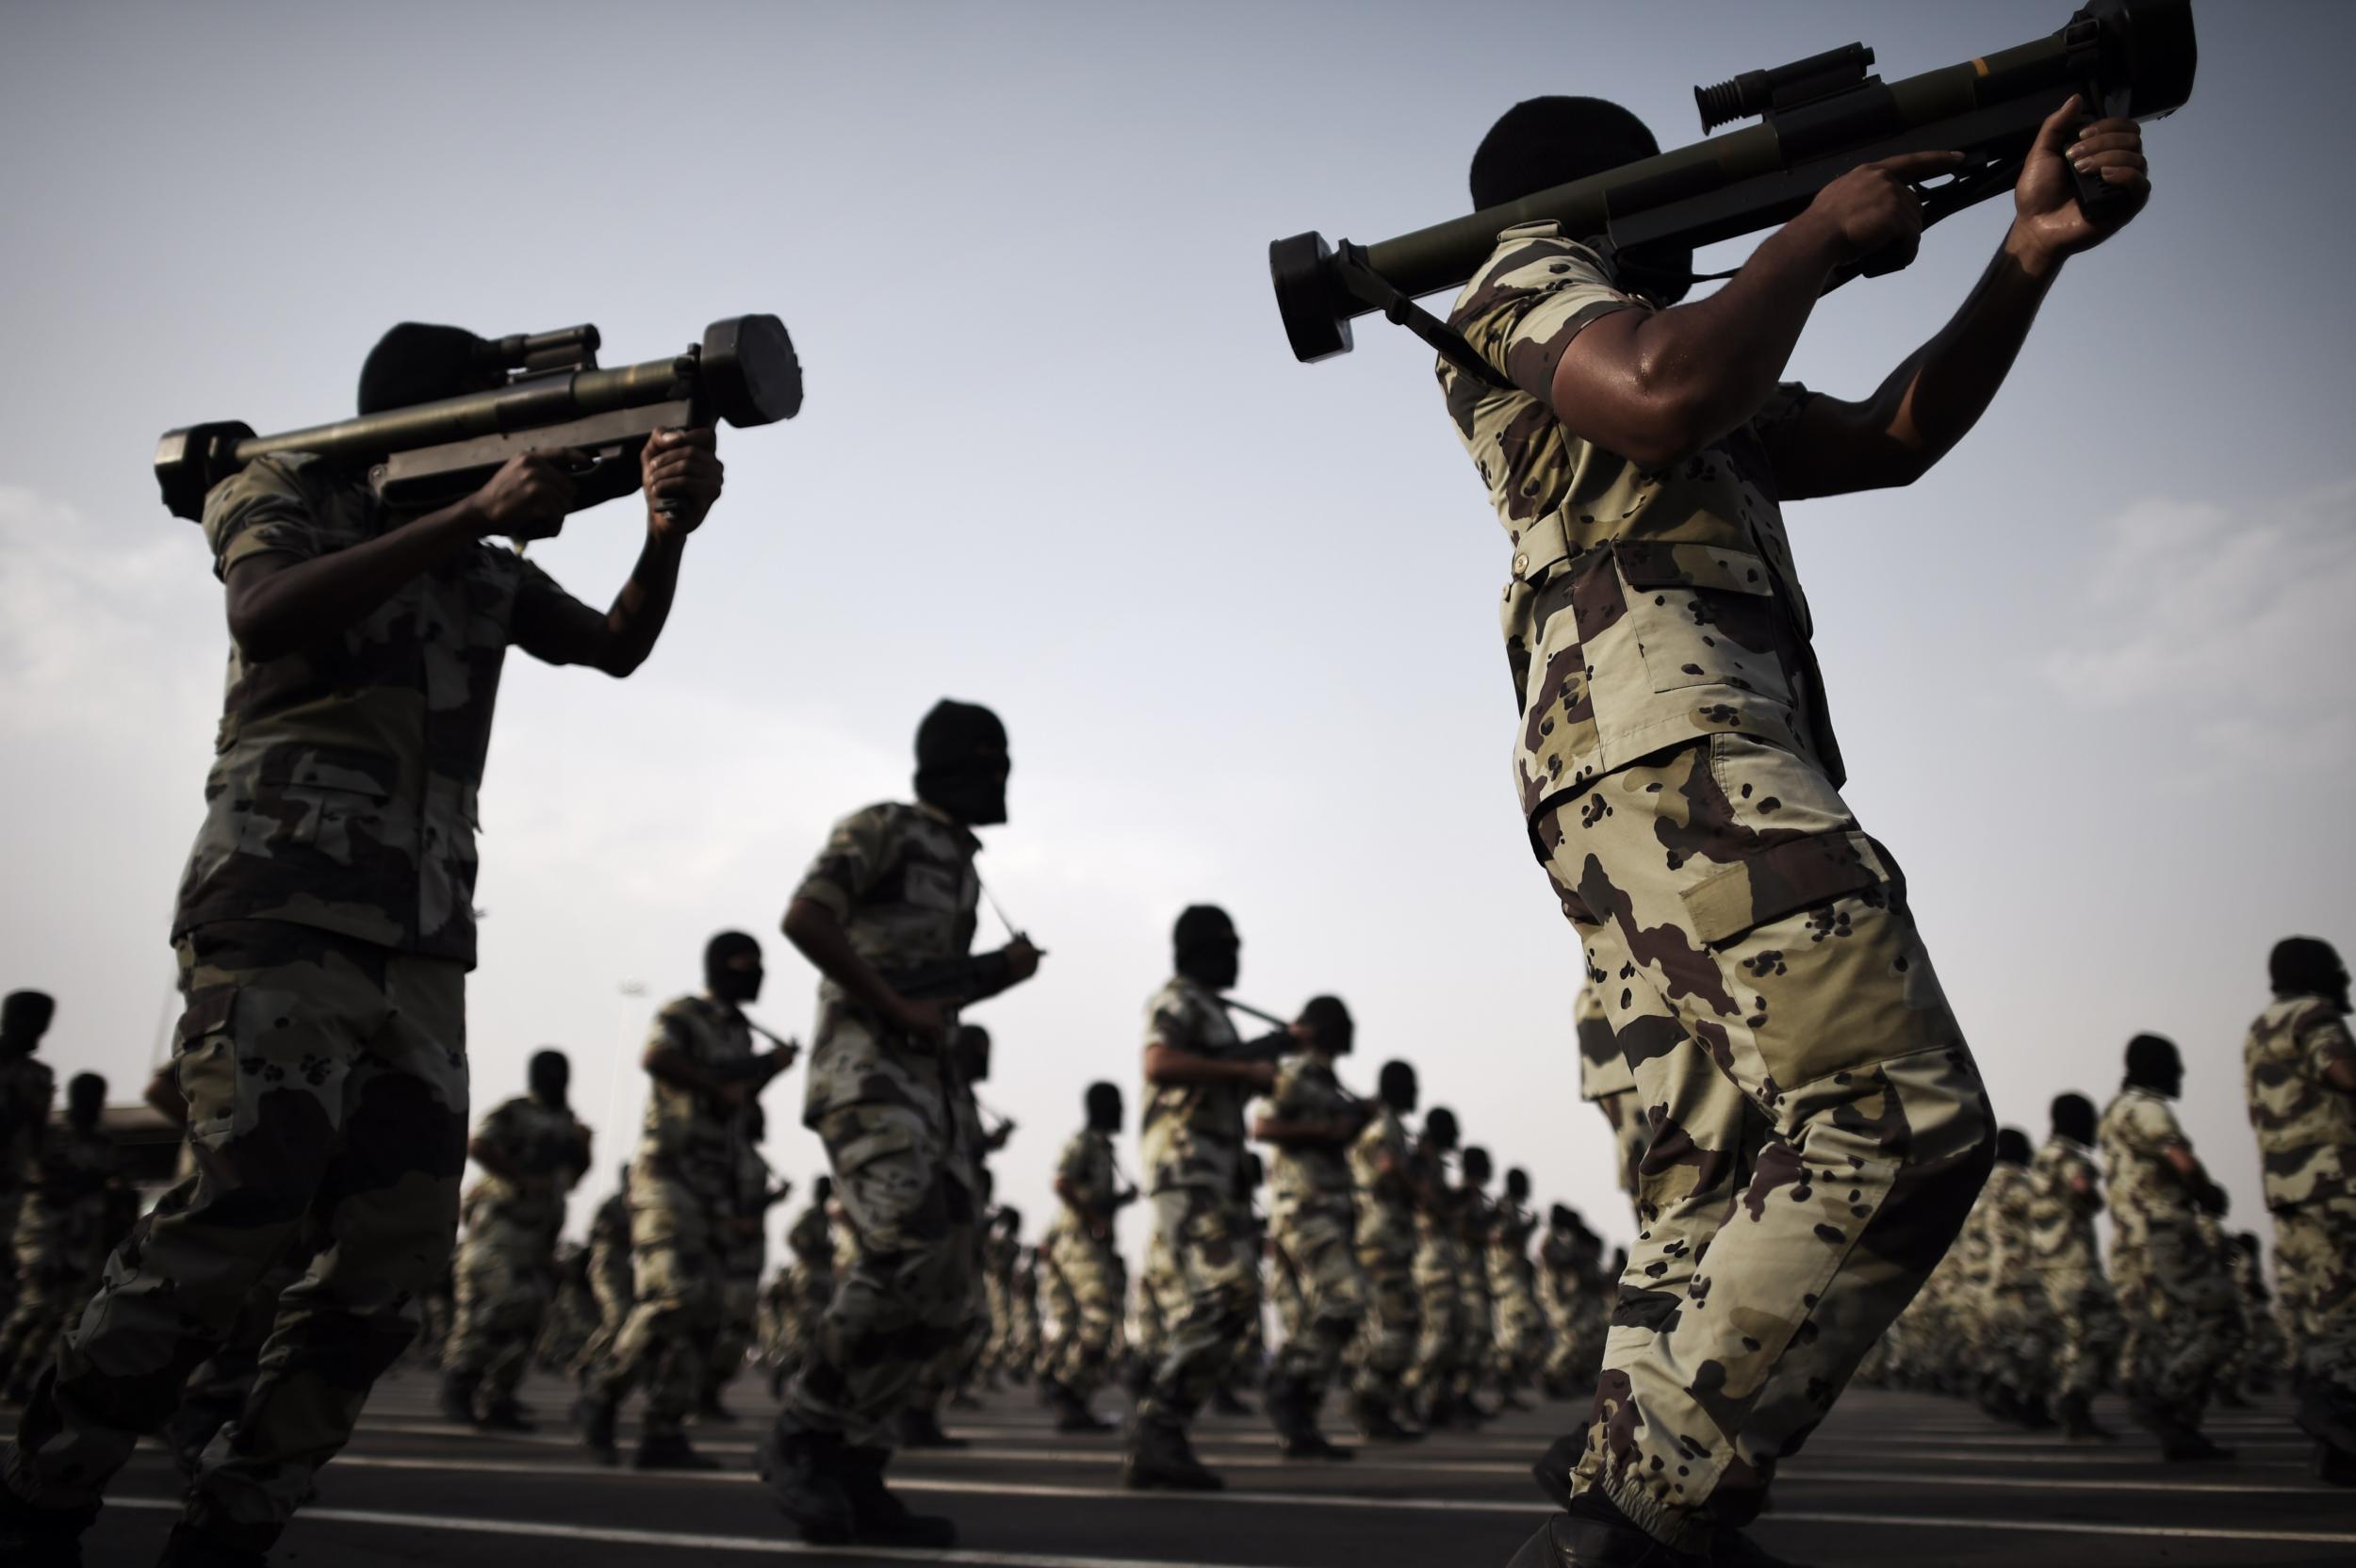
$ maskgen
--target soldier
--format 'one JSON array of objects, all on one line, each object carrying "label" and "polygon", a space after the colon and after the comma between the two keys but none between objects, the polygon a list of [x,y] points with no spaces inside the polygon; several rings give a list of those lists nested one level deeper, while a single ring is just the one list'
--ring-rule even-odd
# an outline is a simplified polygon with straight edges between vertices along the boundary
[{"label": "soldier", "polygon": [[[19,989],[0,1001],[0,1238],[13,1238],[27,1173],[33,1167],[55,1101],[55,1074],[34,1055],[55,1015],[55,1003],[45,992]],[[0,1322],[4,1322],[13,1307],[17,1282],[12,1269],[0,1276]]]},{"label": "soldier", "polygon": [[1529,1248],[1538,1221],[1529,1203],[1531,1188],[1529,1173],[1518,1167],[1506,1172],[1503,1200],[1497,1205],[1487,1257],[1487,1272],[1496,1313],[1495,1344],[1490,1362],[1508,1406],[1524,1409],[1516,1392],[1527,1385],[1543,1353],[1546,1323],[1536,1299],[1534,1269]]},{"label": "soldier", "polygon": [[1579,1053],[1581,1100],[1597,1104],[1611,1129],[1616,1180],[1633,1201],[1639,1168],[1650,1130],[1639,1101],[1635,1077],[1625,1057],[1603,1000],[1601,984],[1592,979],[1580,988],[1575,1009],[1575,1031]]},{"label": "soldier", "polygon": [[[1043,1328],[1040,1304],[1040,1249],[1026,1245],[1020,1248],[1012,1285],[1014,1336],[1010,1377],[1020,1386],[1041,1375],[1043,1355]],[[1124,1268],[1121,1296],[1125,1298],[1126,1283]]]},{"label": "soldier", "polygon": [[121,1188],[115,1145],[100,1126],[107,1091],[105,1078],[85,1071],[69,1080],[63,1123],[47,1131],[25,1177],[25,1191],[12,1237],[18,1292],[13,1308],[0,1331],[0,1380],[9,1402],[25,1403],[34,1377],[47,1363],[71,1313],[90,1298],[107,1252],[109,1209]]},{"label": "soldier", "polygon": [[589,1286],[598,1311],[596,1325],[569,1369],[583,1396],[590,1377],[609,1354],[626,1322],[634,1300],[630,1229],[630,1164],[620,1167],[615,1189],[594,1212],[589,1232],[587,1269]]},{"label": "soldier", "polygon": [[1542,1388],[1550,1398],[1569,1399],[1593,1392],[1609,1312],[1605,1302],[1611,1282],[1601,1277],[1601,1243],[1577,1212],[1560,1203],[1550,1206],[1547,1227],[1540,1241],[1539,1295],[1553,1338],[1542,1368]]},{"label": "soldier", "polygon": [[715,1331],[706,1355],[695,1415],[699,1424],[734,1425],[736,1418],[722,1402],[722,1393],[742,1368],[757,1338],[761,1278],[766,1266],[767,1212],[791,1195],[791,1181],[776,1180],[760,1152],[765,1136],[765,1114],[757,1101],[744,1108],[744,1127],[737,1148],[737,1172],[721,1229],[719,1308]]},{"label": "soldier", "polygon": [[1264,1110],[1252,1126],[1252,1136],[1273,1147],[1271,1239],[1292,1270],[1301,1299],[1266,1390],[1265,1408],[1285,1458],[1335,1460],[1352,1458],[1351,1450],[1330,1443],[1318,1429],[1317,1414],[1367,1311],[1367,1287],[1357,1260],[1355,1209],[1350,1152],[1370,1119],[1370,1109],[1340,1084],[1335,1062],[1354,1047],[1354,1024],[1345,1004],[1336,997],[1317,996],[1304,1005],[1298,1024],[1306,1031],[1302,1051],[1283,1060]]},{"label": "soldier", "polygon": [[2102,1117],[2098,1134],[2114,1231],[2114,1267],[2119,1298],[2127,1328],[2122,1377],[2132,1413],[2162,1441],[2163,1457],[2172,1462],[2217,1460],[2232,1456],[2198,1430],[2221,1354],[2202,1315],[2217,1262],[2201,1240],[2196,1211],[2218,1196],[2168,1104],[2182,1093],[2182,1058],[2173,1043],[2156,1035],[2139,1035],[2127,1046],[2125,1084]]},{"label": "soldier", "polygon": [[[1533,1545],[1567,1565],[1632,1556],[1650,1543],[1706,1559],[1761,1508],[1777,1460],[1811,1430],[1960,1226],[1993,1154],[1985,1093],[1906,906],[1904,877],[1838,794],[1844,773],[1827,722],[1778,499],[1911,482],[1958,441],[1986,408],[2062,260],[2107,237],[2075,204],[2070,158],[2123,190],[2130,213],[2149,194],[2135,126],[2105,119],[2079,133],[2077,102],[2055,112],[2026,155],[2007,244],[1954,320],[1862,402],[1820,398],[1778,379],[1828,276],[1887,245],[1909,253],[1922,219],[1908,180],[1956,167],[1961,155],[1922,153],[1845,173],[1752,254],[1735,284],[1689,307],[1668,308],[1689,281],[1675,256],[1631,265],[1551,224],[1511,228],[1459,297],[1448,319],[1484,368],[1438,367],[1450,417],[1513,543],[1503,623],[1523,711],[1517,727],[1521,811],[1588,956],[1655,1131],[1704,1163],[1739,1166],[1763,1122],[1747,1205],[1657,1205],[1623,1298],[1582,1458],[1558,1486],[1571,1504]],[[1658,145],[1635,116],[1600,100],[1554,98],[1517,105],[1489,134],[1472,162],[1474,205],[1485,209],[1651,153]],[[1635,1019],[1666,1015],[1695,1048],[1628,1042]],[[1698,1310],[1711,1297],[1743,1300],[1742,1313]]]},{"label": "soldier", "polygon": [[555,1246],[564,1218],[566,1197],[591,1167],[591,1133],[573,1117],[567,1102],[569,1062],[561,1051],[536,1052],[528,1067],[529,1094],[504,1102],[482,1120],[467,1149],[483,1174],[466,1203],[466,1233],[455,1259],[456,1317],[446,1356],[439,1409],[451,1421],[499,1430],[533,1430],[515,1395],[553,1296]]},{"label": "soldier", "polygon": [[772,1391],[781,1396],[784,1385],[810,1354],[834,1291],[836,1245],[833,1216],[834,1184],[831,1176],[820,1175],[813,1184],[811,1200],[790,1227],[785,1240],[793,1260],[785,1274],[784,1302]]},{"label": "soldier", "polygon": [[1463,1340],[1461,1217],[1462,1191],[1448,1179],[1447,1162],[1456,1152],[1460,1131],[1451,1109],[1439,1105],[1428,1112],[1413,1152],[1416,1204],[1416,1245],[1412,1272],[1419,1301],[1419,1332],[1415,1360],[1404,1381],[1415,1413],[1427,1429],[1440,1429],[1464,1419],[1455,1393],[1456,1356]]},{"label": "soldier", "polygon": [[1058,1431],[1086,1433],[1111,1429],[1113,1425],[1094,1415],[1089,1403],[1108,1374],[1120,1331],[1125,1282],[1115,1236],[1115,1217],[1139,1195],[1121,1180],[1112,1142],[1123,1122],[1124,1107],[1118,1086],[1099,1081],[1084,1091],[1084,1128],[1068,1142],[1058,1162],[1053,1187],[1061,1206],[1045,1240],[1058,1285],[1057,1327],[1041,1379],[1041,1398],[1056,1414]]},{"label": "soldier", "polygon": [[2252,1024],[2244,1047],[2247,1098],[2262,1160],[2265,1200],[2276,1224],[2276,1262],[2283,1297],[2292,1306],[2296,1320],[2298,1425],[2317,1443],[2316,1473],[2336,1485],[2356,1485],[2356,1050],[2346,1021],[2350,1009],[2349,973],[2332,946],[2317,939],[2294,936],[2277,944],[2268,960],[2274,1000]]},{"label": "soldier", "polygon": [[989,1299],[989,1337],[978,1367],[979,1379],[985,1387],[995,1392],[1002,1379],[1014,1375],[1017,1329],[1014,1303],[1014,1276],[1021,1263],[1023,1217],[1019,1208],[1002,1204],[992,1213],[984,1248],[984,1264]]},{"label": "soldier", "polygon": [[[1159,1228],[1151,1229],[1131,1305],[1126,1370],[1122,1381],[1134,1400],[1143,1400],[1167,1349],[1170,1327],[1184,1312],[1170,1252]],[[1044,1259],[1054,1284],[1050,1298],[1058,1321],[1062,1321],[1069,1297],[1049,1257]]]},{"label": "soldier", "polygon": [[1378,1101],[1350,1152],[1355,1200],[1355,1248],[1368,1299],[1365,1345],[1354,1389],[1353,1409],[1359,1432],[1370,1441],[1401,1442],[1419,1440],[1422,1434],[1399,1420],[1406,1396],[1404,1379],[1414,1364],[1422,1321],[1414,1270],[1417,1231],[1417,1190],[1413,1151],[1401,1118],[1416,1111],[1419,1089],[1414,1068],[1404,1061],[1386,1061],[1378,1076]]},{"label": "soldier", "polygon": [[[554,457],[517,455],[473,494],[424,514],[376,498],[360,470],[296,452],[263,457],[212,489],[203,515],[233,638],[221,741],[172,926],[186,1005],[173,1043],[197,1169],[139,1222],[23,1416],[16,1448],[1,1457],[0,1549],[64,1558],[140,1434],[157,1429],[179,1399],[184,1373],[219,1343],[298,1229],[334,1237],[282,1302],[261,1373],[240,1419],[209,1449],[167,1561],[257,1562],[354,1421],[370,1387],[417,1331],[411,1301],[429,1288],[451,1251],[467,1134],[463,984],[473,960],[476,803],[500,665],[510,643],[541,660],[628,675],[650,653],[668,613],[685,543],[717,499],[723,480],[712,431],[662,431],[638,460],[648,502],[646,545],[610,611],[584,606],[492,537],[546,538],[559,531],[577,490]],[[406,323],[380,343],[360,377],[363,414],[499,384],[499,356],[469,333]]]},{"label": "soldier", "polygon": [[1495,1204],[1486,1187],[1495,1173],[1491,1157],[1484,1146],[1464,1147],[1460,1157],[1460,1184],[1456,1198],[1456,1255],[1459,1261],[1457,1342],[1450,1355],[1455,1413],[1461,1425],[1472,1426],[1489,1419],[1494,1413],[1479,1398],[1495,1336],[1495,1307],[1487,1268],[1488,1250],[1495,1223]]},{"label": "soldier", "polygon": [[2053,1426],[2045,1395],[2053,1352],[2047,1322],[2042,1283],[2031,1267],[2034,1200],[2029,1167],[2033,1152],[2025,1134],[2012,1127],[1999,1131],[1994,1167],[1967,1223],[1964,1239],[1973,1245],[1978,1270],[1970,1347],[1980,1374],[1979,1396],[1982,1408],[1997,1418],[2037,1430]]},{"label": "soldier", "polygon": [[1259,1246],[1247,1198],[1237,1196],[1245,1152],[1243,1108],[1247,1099],[1274,1086],[1271,1040],[1243,1046],[1220,1000],[1239,973],[1240,940],[1229,917],[1215,906],[1194,906],[1181,913],[1173,932],[1175,974],[1149,1000],[1143,1062],[1146,1096],[1141,1134],[1147,1185],[1170,1271],[1170,1289],[1163,1309],[1180,1311],[1136,1415],[1123,1478],[1128,1486],[1215,1491],[1224,1483],[1192,1453],[1186,1430],[1200,1406],[1224,1383],[1259,1315]]},{"label": "soldier", "polygon": [[955,1063],[947,1049],[954,1010],[1030,978],[1041,955],[1024,937],[986,957],[969,958],[980,892],[973,828],[1004,823],[1009,762],[1005,727],[988,709],[944,700],[927,714],[917,734],[916,804],[874,805],[839,822],[790,903],[783,930],[824,977],[804,1119],[822,1138],[848,1224],[852,1257],[758,1461],[774,1500],[810,1541],[947,1546],[956,1537],[949,1520],[911,1515],[883,1482],[902,1410],[918,1395],[928,1365],[965,1332],[979,1210],[956,1148]]},{"label": "soldier", "polygon": [[2085,1096],[2065,1092],[2051,1102],[2051,1135],[2030,1167],[2030,1265],[2043,1292],[2059,1337],[2052,1375],[2055,1413],[2070,1441],[2114,1441],[2117,1436],[2093,1419],[2090,1402],[2110,1381],[2124,1337],[2124,1327],[2110,1282],[2102,1269],[2094,1220],[2103,1205],[2094,1146],[2097,1135],[2094,1105]]},{"label": "soldier", "polygon": [[574,1414],[583,1446],[605,1463],[614,1462],[618,1408],[632,1387],[645,1387],[646,1410],[634,1468],[701,1471],[718,1467],[695,1450],[682,1429],[704,1387],[704,1362],[720,1329],[725,1244],[736,1212],[751,1109],[765,1086],[794,1063],[797,1048],[790,1044],[758,1053],[743,1007],[759,998],[764,972],[760,944],[746,933],[724,930],[709,940],[704,956],[705,991],[670,1002],[658,1012],[640,1062],[650,1079],[641,1136],[629,1184],[632,1280],[631,1310],[609,1350],[589,1372]]},{"label": "soldier", "polygon": [[987,1030],[976,1024],[959,1024],[953,1037],[948,1097],[953,1128],[951,1169],[970,1200],[966,1206],[976,1218],[966,1233],[973,1258],[966,1273],[966,1299],[962,1326],[918,1379],[916,1390],[904,1403],[897,1419],[901,1447],[965,1448],[971,1442],[946,1434],[938,1417],[941,1407],[959,1396],[977,1364],[990,1329],[986,1271],[986,1227],[980,1219],[990,1212],[993,1183],[986,1159],[1004,1148],[1015,1129],[1010,1120],[986,1132],[975,1086],[989,1078],[992,1044]]},{"label": "soldier", "polygon": [[2260,1238],[2253,1232],[2242,1232],[2232,1237],[2231,1269],[2233,1284],[2243,1300],[2249,1338],[2237,1348],[2233,1366],[2237,1388],[2261,1396],[2272,1392],[2277,1378],[2290,1365],[2289,1345],[2265,1278]]}]

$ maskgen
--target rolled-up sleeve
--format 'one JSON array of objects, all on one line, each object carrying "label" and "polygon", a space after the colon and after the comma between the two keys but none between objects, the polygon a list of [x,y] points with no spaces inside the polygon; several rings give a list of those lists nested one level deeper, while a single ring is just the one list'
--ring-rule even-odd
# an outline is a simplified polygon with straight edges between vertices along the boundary
[{"label": "rolled-up sleeve", "polygon": [[1532,237],[1502,246],[1451,312],[1449,322],[1480,354],[1526,393],[1551,407],[1551,385],[1561,357],[1580,332],[1596,320],[1624,310],[1647,308],[1642,302],[1616,287],[1596,253],[1582,245],[1552,237]]}]

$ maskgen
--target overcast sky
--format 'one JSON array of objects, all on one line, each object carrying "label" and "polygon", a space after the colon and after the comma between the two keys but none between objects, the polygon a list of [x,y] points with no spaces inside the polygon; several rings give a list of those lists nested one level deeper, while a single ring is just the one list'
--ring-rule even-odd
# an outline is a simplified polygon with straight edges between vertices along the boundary
[{"label": "overcast sky", "polygon": [[[723,315],[777,312],[808,367],[808,408],[794,423],[723,435],[728,494],[692,548],[664,643],[629,683],[510,660],[483,802],[483,954],[469,999],[477,1108],[517,1091],[532,1048],[567,1048],[608,1183],[643,1095],[633,1058],[652,1006],[696,985],[702,942],[725,925],[761,935],[772,972],[759,1017],[806,1034],[813,976],[775,933],[789,892],[835,817],[906,790],[913,724],[944,693],[995,705],[1013,734],[1012,824],[989,832],[984,876],[1050,954],[1036,983],[980,1010],[1000,1043],[989,1101],[1022,1125],[999,1167],[1002,1195],[1044,1220],[1049,1168],[1092,1077],[1136,1086],[1142,1002],[1167,973],[1169,922],[1189,901],[1224,903],[1247,939],[1240,997],[1281,1009],[1333,989],[1360,1019],[1356,1085],[1402,1054],[1477,1140],[1624,1236],[1601,1118],[1575,1099],[1573,940],[1527,850],[1507,771],[1513,718],[1494,613],[1507,551],[1415,342],[1373,321],[1345,360],[1293,364],[1267,288],[1266,242],[1308,228],[1369,241],[1460,213],[1470,149],[1504,106],[1542,91],[1618,96],[1675,145],[1697,135],[1690,87],[1861,38],[1894,78],[2052,31],[2069,4],[1299,6],[1187,5],[13,7],[0,25],[0,715],[1,983],[59,995],[49,1057],[137,1092],[174,1012],[167,926],[210,751],[226,638],[201,534],[159,506],[147,464],[158,432],[205,418],[279,429],[344,415],[367,348],[396,318],[450,320],[491,335],[596,320],[615,364],[674,351]],[[2040,1136],[2052,1093],[2111,1091],[2129,1034],[2168,1032],[2190,1058],[2184,1119],[2247,1220],[2260,1212],[2237,1062],[2271,942],[2294,930],[2353,941],[2348,612],[2356,596],[2356,316],[2348,302],[2347,80],[2356,8],[2203,4],[2201,81],[2188,109],[2150,131],[2156,200],[2131,233],[2068,270],[2005,393],[1968,443],[1913,490],[1797,506],[1791,520],[1861,819],[1903,860],[1932,950],[2006,1119]],[[1842,289],[1816,313],[1793,370],[1827,391],[1863,393],[1960,301],[2006,221],[1994,203],[1936,230],[1910,271]],[[602,604],[638,548],[635,509],[582,514],[532,558]],[[770,1161],[801,1183],[818,1167],[795,1074],[771,1089]]]}]

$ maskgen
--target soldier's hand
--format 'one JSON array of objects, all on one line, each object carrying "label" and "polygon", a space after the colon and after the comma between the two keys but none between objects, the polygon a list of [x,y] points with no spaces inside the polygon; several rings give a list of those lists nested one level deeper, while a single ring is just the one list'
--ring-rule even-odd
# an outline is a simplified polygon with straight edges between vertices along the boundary
[{"label": "soldier's hand", "polygon": [[561,449],[532,451],[510,458],[470,498],[478,536],[501,535],[523,541],[557,536],[576,497],[576,488],[564,467],[587,461],[580,453]]},{"label": "soldier's hand", "polygon": [[1026,935],[1018,935],[1004,949],[1013,982],[1018,983],[1027,980],[1037,972],[1043,951],[1036,947]]},{"label": "soldier's hand", "polygon": [[716,455],[716,430],[709,427],[690,430],[657,430],[641,451],[643,487],[648,500],[650,531],[663,538],[682,538],[701,525],[722,491],[724,466]]},{"label": "soldier's hand", "polygon": [[[2074,95],[2044,122],[2026,158],[2015,190],[2017,234],[2046,257],[2057,260],[2095,247],[2138,214],[2148,202],[2151,188],[2139,128],[2131,119],[2102,119],[2077,128],[2086,106]],[[2100,224],[2088,219],[2077,199],[2073,170],[2130,191]]]},{"label": "soldier's hand", "polygon": [[949,1005],[942,1001],[896,997],[890,1014],[890,1021],[918,1043],[938,1048],[945,1043],[949,1025]]},{"label": "soldier's hand", "polygon": [[1901,267],[1911,262],[1919,246],[1922,221],[1922,204],[1910,182],[1952,172],[1963,162],[1962,153],[1921,151],[1859,166],[1828,184],[1795,222],[1813,224],[1830,237],[1839,261],[1847,262],[1883,254]]}]

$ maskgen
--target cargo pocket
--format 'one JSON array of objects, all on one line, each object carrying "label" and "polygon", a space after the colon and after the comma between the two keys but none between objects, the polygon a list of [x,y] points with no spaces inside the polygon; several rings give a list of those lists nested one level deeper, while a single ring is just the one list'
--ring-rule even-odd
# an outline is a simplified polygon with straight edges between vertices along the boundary
[{"label": "cargo pocket", "polygon": [[392,795],[398,766],[390,757],[355,748],[295,744],[274,748],[260,759],[254,776],[254,814],[270,825],[266,841],[269,846],[306,846],[345,866],[353,863],[355,845],[384,839],[385,808]]},{"label": "cargo pocket", "polygon": [[193,1143],[215,1148],[227,1140],[236,1131],[237,1055],[233,1026],[238,991],[233,986],[208,987],[187,1004],[173,1031],[172,1080],[187,1107],[187,1135]]},{"label": "cargo pocket", "polygon": [[1684,889],[1681,895],[1693,935],[1703,943],[1716,946],[1738,939],[1757,926],[1888,881],[1887,869],[1875,843],[1862,831],[1834,831],[1781,842],[1719,869]]},{"label": "cargo pocket", "polygon": [[1794,696],[1777,651],[1779,605],[1766,563],[1755,554],[1698,544],[1623,542],[1614,547],[1629,626],[1639,645],[1653,691],[1663,693],[1699,686],[1727,686],[1789,707]]}]

